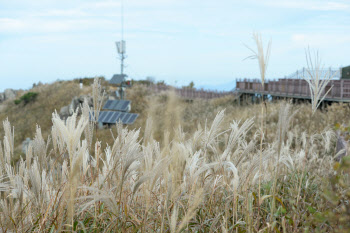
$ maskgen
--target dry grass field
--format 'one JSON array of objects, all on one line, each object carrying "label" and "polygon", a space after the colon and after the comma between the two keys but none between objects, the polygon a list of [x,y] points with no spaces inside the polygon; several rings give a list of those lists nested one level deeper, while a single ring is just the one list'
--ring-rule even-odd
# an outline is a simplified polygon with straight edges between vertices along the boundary
[{"label": "dry grass field", "polygon": [[[119,125],[110,129],[96,130],[95,125],[88,120],[89,108],[84,104],[82,116],[75,114],[64,122],[54,112],[70,102],[72,97],[91,92],[93,88],[87,87],[81,90],[75,82],[62,82],[42,86],[35,90],[39,95],[35,102],[22,106],[9,102],[0,114],[1,125],[0,160],[0,232],[58,232],[65,231],[88,232],[290,232],[345,232],[350,229],[349,184],[350,158],[345,157],[341,162],[335,161],[336,136],[334,129],[335,124],[349,124],[350,109],[348,105],[333,104],[326,109],[313,112],[312,105],[292,105],[287,102],[267,103],[263,105],[238,106],[232,96],[209,101],[197,100],[189,102],[180,99],[170,92],[155,96],[142,86],[134,85],[127,93],[127,98],[132,100],[132,111],[140,113],[139,119],[130,127]],[[25,155],[21,151],[21,142],[27,137],[34,138]],[[96,100],[100,91],[95,85],[94,96]]]}]

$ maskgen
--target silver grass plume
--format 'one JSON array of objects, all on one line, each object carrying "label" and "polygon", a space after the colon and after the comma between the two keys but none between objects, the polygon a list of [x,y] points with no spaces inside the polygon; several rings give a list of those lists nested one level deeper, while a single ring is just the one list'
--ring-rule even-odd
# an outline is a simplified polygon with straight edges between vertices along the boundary
[{"label": "silver grass plume", "polygon": [[36,133],[33,141],[30,143],[33,149],[33,154],[35,158],[36,155],[39,159],[39,165],[40,171],[47,167],[47,160],[46,155],[47,157],[47,151],[49,146],[50,140],[50,138],[49,137],[47,143],[45,143],[45,141],[42,136],[41,129],[37,124],[36,129]]},{"label": "silver grass plume", "polygon": [[[84,134],[88,144],[88,148],[90,149],[92,144],[93,135],[94,123],[93,121],[89,121],[89,122],[85,128],[84,130]],[[89,108],[88,100],[85,96],[82,108],[82,116],[87,119],[91,119],[89,118],[93,116],[93,110]]]},{"label": "silver grass plume", "polygon": [[295,111],[292,113],[290,112],[292,107],[290,103],[285,103],[281,104],[279,115],[278,128],[276,134],[278,143],[282,143],[278,145],[280,145],[284,142],[286,134],[287,134],[289,127],[290,123],[297,111]]},{"label": "silver grass plume", "polygon": [[230,124],[231,132],[225,149],[224,152],[221,157],[222,160],[226,160],[226,157],[228,157],[233,149],[235,145],[236,145],[242,141],[247,133],[253,126],[254,123],[253,118],[246,120],[239,128],[240,121],[234,121]]},{"label": "silver grass plume", "polygon": [[[51,131],[53,146],[55,153],[58,152],[61,156],[65,152],[64,139],[63,141],[62,136],[58,129],[58,125],[54,124],[53,123]],[[58,115],[56,111],[52,114],[52,119],[56,117]]]},{"label": "silver grass plume", "polygon": [[310,78],[303,77],[308,83],[309,85],[312,103],[312,114],[314,114],[319,106],[327,95],[331,90],[333,86],[325,93],[324,92],[326,85],[329,83],[336,73],[332,75],[330,75],[329,71],[322,75],[322,71],[324,70],[324,66],[319,56],[318,51],[316,52],[312,55],[309,47],[305,52],[306,56],[307,67],[306,71]]},{"label": "silver grass plume", "polygon": [[153,141],[153,121],[151,117],[148,117],[146,121],[146,124],[144,133],[143,144],[146,145],[149,143]]},{"label": "silver grass plume", "polygon": [[270,55],[271,47],[271,40],[269,41],[265,52],[264,51],[262,39],[260,34],[258,33],[253,33],[253,39],[256,44],[257,48],[257,50],[256,51],[247,46],[246,47],[254,54],[250,56],[245,59],[257,59],[258,61],[260,72],[262,86],[264,86],[265,79],[266,73],[267,68]]},{"label": "silver grass plume", "polygon": [[7,138],[11,151],[11,155],[13,155],[14,149],[14,126],[12,131],[11,129],[11,126],[9,121],[8,118],[4,121],[3,120],[3,124],[5,135]]},{"label": "silver grass plume", "polygon": [[93,87],[92,85],[93,97],[93,114],[91,117],[95,123],[96,124],[97,124],[99,116],[100,110],[101,109],[104,97],[104,91],[102,94],[102,87],[100,79],[96,77],[94,80]]},{"label": "silver grass plume", "polygon": [[204,154],[206,154],[207,148],[212,148],[211,145],[217,137],[221,135],[222,134],[221,129],[221,125],[224,119],[224,114],[225,110],[223,110],[218,113],[213,121],[211,126],[209,130],[206,123],[202,138],[202,144],[204,147]]},{"label": "silver grass plume", "polygon": [[5,162],[4,153],[2,147],[2,143],[0,139],[0,178],[4,173],[5,169],[4,165],[5,167]]},{"label": "silver grass plume", "polygon": [[176,203],[174,207],[173,206],[173,211],[171,215],[170,224],[170,231],[171,233],[175,233],[176,232],[176,228],[178,215],[178,206]]},{"label": "silver grass plume", "polygon": [[67,118],[66,122],[62,121],[57,113],[53,114],[53,118],[52,120],[54,125],[58,132],[60,140],[62,140],[65,144],[67,146],[67,150],[69,155],[70,162],[70,166],[72,166],[74,157],[76,155],[76,151],[80,145],[80,140],[82,133],[84,129],[88,123],[88,119],[82,116],[79,120],[77,124],[76,125],[77,116],[77,112],[74,112],[73,115]]}]

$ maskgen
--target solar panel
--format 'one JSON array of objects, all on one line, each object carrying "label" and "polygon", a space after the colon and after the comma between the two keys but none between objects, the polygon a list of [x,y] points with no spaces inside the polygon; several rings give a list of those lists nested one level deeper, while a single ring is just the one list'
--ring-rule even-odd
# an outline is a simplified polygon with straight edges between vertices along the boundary
[{"label": "solar panel", "polygon": [[107,116],[107,113],[109,112],[100,112],[98,117],[98,121],[103,120],[104,122]]},{"label": "solar panel", "polygon": [[131,102],[132,101],[126,100],[107,100],[107,101],[102,109],[107,110],[121,111],[125,112],[129,110],[129,106]]},{"label": "solar panel", "polygon": [[109,100],[107,100],[106,104],[104,106],[105,109],[109,109],[110,107],[113,102]]},{"label": "solar panel", "polygon": [[127,125],[129,121],[129,120],[132,115],[130,114],[126,115],[124,118],[124,123],[125,121]]},{"label": "solar panel", "polygon": [[113,112],[108,112],[106,117],[105,120],[105,121],[109,123],[113,121],[111,121],[113,114]]},{"label": "solar panel", "polygon": [[133,124],[137,118],[138,116],[138,114],[134,113],[130,113],[115,111],[101,111],[99,117],[98,121],[102,123],[109,124],[115,124],[120,121],[124,124]]},{"label": "solar panel", "polygon": [[138,114],[131,114],[130,118],[128,119],[128,123],[126,124],[131,124],[135,121],[138,116]]},{"label": "solar panel", "polygon": [[111,84],[123,84],[121,83],[126,80],[124,79],[128,76],[124,74],[114,74],[110,81],[108,82]]}]

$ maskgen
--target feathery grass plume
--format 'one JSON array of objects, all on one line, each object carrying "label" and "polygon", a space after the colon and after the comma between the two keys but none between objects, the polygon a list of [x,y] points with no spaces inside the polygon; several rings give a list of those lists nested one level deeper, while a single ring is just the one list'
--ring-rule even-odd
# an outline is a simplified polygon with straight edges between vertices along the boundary
[{"label": "feathery grass plume", "polygon": [[312,114],[315,114],[316,110],[333,87],[333,85],[325,94],[324,91],[327,85],[336,74],[331,75],[329,71],[324,73],[324,67],[317,51],[312,54],[310,48],[305,50],[307,66],[306,70],[309,77],[308,78],[304,76],[304,80],[306,80],[309,85],[311,97],[312,105]]},{"label": "feathery grass plume", "polygon": [[226,158],[230,159],[230,154],[234,147],[235,146],[244,140],[241,139],[244,139],[248,131],[252,128],[254,123],[253,118],[246,120],[239,128],[240,121],[235,121],[235,120],[230,124],[231,132],[226,145],[225,147],[226,147],[221,157],[222,160],[226,160]]},{"label": "feathery grass plume", "polygon": [[4,136],[3,142],[4,146],[4,152],[3,152],[5,156],[4,155],[5,160],[5,164],[9,164],[11,163],[11,159],[13,156],[13,151],[11,149],[11,142],[10,144],[9,140],[7,136]]},{"label": "feathery grass plume", "polygon": [[202,202],[203,194],[203,189],[198,189],[194,195],[192,200],[189,200],[187,211],[187,212],[183,218],[182,217],[181,223],[178,228],[176,232],[181,232],[182,229],[188,224],[191,219],[195,216],[197,208],[200,204]]},{"label": "feathery grass plume", "polygon": [[[57,153],[57,152],[61,155],[63,155],[65,151],[64,142],[65,141],[61,138],[62,136],[59,131],[56,124],[53,124],[51,128],[51,133],[53,145],[54,152]],[[56,111],[53,113],[52,114],[52,118],[56,117],[56,115],[58,115]]]},{"label": "feathery grass plume", "polygon": [[[85,128],[84,131],[84,135],[86,139],[88,144],[88,148],[91,148],[93,136],[94,122],[95,121],[89,121],[89,122]],[[90,108],[88,102],[88,100],[85,96],[84,100],[82,108],[81,106],[82,111],[82,115],[87,119],[90,119],[90,115],[91,117],[93,115],[93,111]]]},{"label": "feathery grass plume", "polygon": [[29,143],[29,144],[26,150],[26,167],[29,168],[31,164],[33,156],[33,148],[32,143]]},{"label": "feathery grass plume", "polygon": [[[174,139],[175,135],[175,128],[176,128],[180,125],[181,121],[181,110],[179,100],[175,92],[175,90],[171,90],[167,92],[167,100],[165,112],[164,123],[164,130],[168,132],[169,132],[169,137],[170,141]],[[163,144],[167,143],[165,139]]]},{"label": "feathery grass plume", "polygon": [[[283,144],[281,143],[284,143],[286,134],[288,133],[288,131],[290,124],[291,121],[297,112],[298,111],[293,111],[295,112],[291,113],[291,104],[287,102],[288,103],[282,103],[280,106],[279,118],[278,122],[278,126],[276,134],[276,139],[279,143],[279,147]],[[280,148],[278,148],[278,149],[279,150]]]},{"label": "feathery grass plume", "polygon": [[328,130],[324,131],[321,135],[324,141],[324,144],[326,152],[330,152],[331,148],[331,145],[332,141],[336,140],[337,136],[335,132],[332,130]]},{"label": "feathery grass plume", "polygon": [[3,120],[3,125],[5,134],[4,139],[4,144],[5,156],[7,156],[7,163],[9,163],[11,162],[11,158],[13,158],[14,148],[14,126],[12,131],[11,129],[11,125],[8,119],[8,117],[4,122]]},{"label": "feathery grass plume", "polygon": [[146,145],[151,142],[153,141],[153,121],[151,117],[149,116],[146,121],[145,132],[144,130],[143,144]]},{"label": "feathery grass plume", "polygon": [[173,208],[173,210],[170,221],[170,231],[171,233],[175,233],[176,232],[176,228],[178,215],[178,205],[174,204],[176,205]]},{"label": "feathery grass plume", "polygon": [[260,34],[258,33],[253,33],[253,39],[256,44],[257,48],[257,50],[256,51],[247,46],[246,47],[254,54],[250,56],[245,59],[257,59],[258,61],[262,86],[264,86],[266,73],[267,68],[270,55],[271,47],[271,40],[269,41],[265,52],[264,51],[262,39]]},{"label": "feathery grass plume", "polygon": [[4,173],[5,169],[5,160],[6,160],[4,156],[4,153],[2,147],[2,143],[0,139],[0,176],[1,178]]},{"label": "feathery grass plume", "polygon": [[91,116],[92,120],[93,118],[96,125],[99,117],[100,109],[101,109],[104,98],[105,92],[103,91],[102,93],[102,87],[100,79],[97,76],[94,80],[94,82],[92,88],[93,94],[92,92],[93,100],[93,115]]},{"label": "feathery grass plume", "polygon": [[225,110],[221,110],[223,111],[218,112],[214,120],[213,121],[211,126],[210,129],[208,127],[206,122],[202,138],[202,145],[204,148],[204,153],[206,157],[207,150],[208,148],[213,149],[212,144],[216,138],[222,134],[224,132],[221,132],[221,126],[224,119],[224,116]]},{"label": "feathery grass plume", "polygon": [[[274,174],[272,190],[272,196],[274,197],[276,189],[277,177],[279,174],[280,166],[279,161],[280,163],[281,150],[284,143],[286,134],[290,125],[290,123],[296,113],[296,110],[294,113],[290,113],[291,109],[291,104],[287,103],[282,103],[281,106],[279,115],[278,128],[276,133],[277,141],[277,161],[275,170]],[[271,216],[273,216],[271,220],[274,221],[274,217],[275,199],[276,198],[273,198],[272,205]]]},{"label": "feathery grass plume", "polygon": [[33,155],[38,157],[40,171],[42,171],[44,167],[46,168],[48,164],[47,165],[47,160],[46,155],[47,157],[47,152],[50,142],[50,136],[48,139],[46,144],[45,141],[42,136],[41,129],[37,124],[36,129],[36,133],[34,139],[30,144],[32,145],[33,151]]},{"label": "feathery grass plume", "polygon": [[52,122],[58,132],[59,136],[59,139],[63,141],[62,144],[64,142],[67,147],[67,149],[70,161],[70,166],[73,166],[73,161],[75,158],[75,153],[78,148],[79,148],[80,144],[80,139],[83,131],[88,123],[88,119],[82,116],[79,120],[77,124],[76,125],[77,116],[77,112],[74,112],[73,115],[67,118],[66,122],[62,121],[57,113],[53,114]]},{"label": "feathery grass plume", "polygon": [[[253,59],[257,59],[258,61],[259,68],[262,87],[262,91],[264,91],[264,87],[266,72],[270,55],[271,47],[271,39],[268,43],[265,53],[264,50],[262,39],[260,34],[258,33],[253,33],[253,39],[256,43],[257,49],[256,51],[246,46],[246,47],[254,54],[247,58]],[[263,100],[261,106],[261,118],[260,139],[260,148],[259,169],[259,176],[261,172],[262,157],[263,151],[264,129],[265,114],[264,110],[265,100],[263,95]],[[260,189],[261,191],[260,184],[261,186],[260,176],[259,177],[259,201],[261,196]]]},{"label": "feathery grass plume", "polygon": [[4,176],[0,176],[0,192],[4,192],[9,191],[10,185],[10,183],[6,181],[5,182],[6,178]]},{"label": "feathery grass plume", "polygon": [[73,227],[73,219],[75,214],[74,210],[75,208],[74,204],[75,198],[77,194],[76,189],[77,191],[80,176],[81,172],[84,167],[83,163],[83,159],[85,154],[88,153],[87,144],[86,140],[83,140],[82,144],[81,142],[81,147],[79,147],[73,152],[75,153],[73,157],[73,159],[70,164],[70,169],[68,183],[68,187],[69,191],[66,193],[66,197],[68,201],[68,219],[71,219],[72,229]]}]

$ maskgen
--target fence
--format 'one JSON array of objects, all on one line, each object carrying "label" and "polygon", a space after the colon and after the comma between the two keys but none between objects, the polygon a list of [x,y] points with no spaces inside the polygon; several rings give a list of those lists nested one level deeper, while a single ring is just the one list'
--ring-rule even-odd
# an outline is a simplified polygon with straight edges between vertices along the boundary
[{"label": "fence", "polygon": [[[236,80],[236,87],[239,92],[245,92],[267,94],[281,96],[289,96],[299,98],[305,97],[306,99],[311,97],[309,84],[306,80],[300,79],[281,79],[274,81],[266,81],[263,89],[260,80],[251,80],[245,79],[243,80]],[[331,80],[326,86],[323,91],[322,96],[328,92],[326,98],[331,99],[346,100],[350,100],[350,80]]]},{"label": "fence", "polygon": [[[341,78],[342,68],[336,69],[328,68],[330,69],[323,69],[317,70],[318,74],[317,75],[322,78],[330,76],[333,79],[337,79],[339,80]],[[284,77],[287,79],[308,79],[310,78],[310,74],[309,74],[307,69],[305,68],[303,68],[287,76]],[[315,71],[313,70],[311,70],[313,76],[315,76]]]},{"label": "fence", "polygon": [[153,93],[154,93],[158,94],[165,91],[174,90],[177,95],[183,98],[190,99],[194,99],[198,98],[203,99],[210,99],[223,97],[229,95],[233,95],[233,92],[215,91],[211,91],[202,89],[186,88],[187,87],[179,88],[175,88],[170,86],[164,85],[151,85],[147,88]]}]

